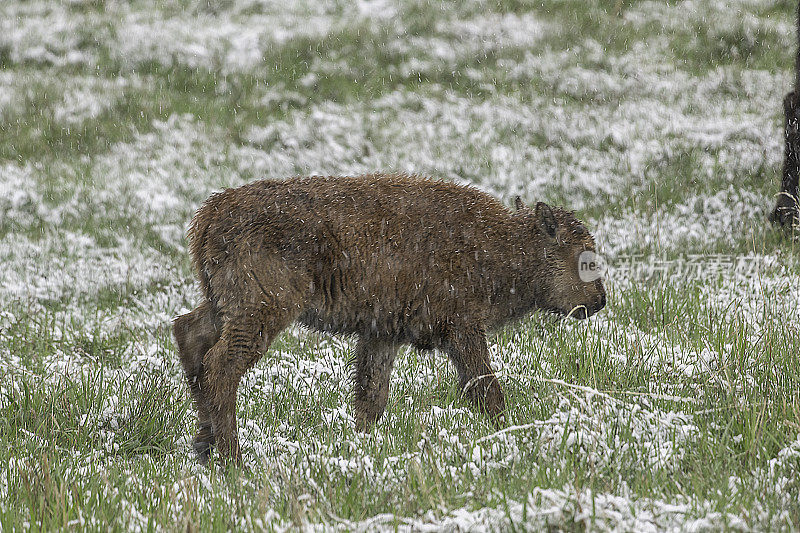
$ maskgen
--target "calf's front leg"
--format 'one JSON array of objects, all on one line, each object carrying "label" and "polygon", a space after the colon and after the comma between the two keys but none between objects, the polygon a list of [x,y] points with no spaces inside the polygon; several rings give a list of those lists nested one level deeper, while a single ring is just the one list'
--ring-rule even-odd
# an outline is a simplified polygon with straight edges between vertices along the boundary
[{"label": "calf's front leg", "polygon": [[491,367],[488,347],[484,330],[480,327],[475,326],[454,329],[448,336],[444,349],[456,368],[458,374],[459,384],[467,398],[482,412],[489,416],[496,428],[505,426],[505,404],[504,395],[499,383]]},{"label": "calf's front leg", "polygon": [[384,412],[388,400],[390,379],[397,347],[389,342],[362,337],[358,340],[352,362],[352,374],[354,386],[353,404],[357,430],[367,431],[379,420]]}]

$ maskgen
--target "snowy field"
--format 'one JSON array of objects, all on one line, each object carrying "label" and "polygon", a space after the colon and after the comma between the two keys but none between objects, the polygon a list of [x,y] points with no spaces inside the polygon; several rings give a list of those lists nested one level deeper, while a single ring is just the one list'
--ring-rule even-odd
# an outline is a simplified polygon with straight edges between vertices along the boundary
[{"label": "snowy field", "polygon": [[[782,97],[791,85],[794,48],[794,1],[481,0],[427,1],[112,0],[0,1],[0,466],[0,530],[186,530],[613,531],[796,530],[800,528],[800,253],[797,230],[775,230],[765,222],[778,188],[782,151]],[[473,184],[511,203],[514,195],[573,208],[593,232],[608,263],[609,306],[586,322],[537,315],[491,338],[494,363],[507,394],[511,427],[497,433],[461,399],[447,358],[406,349],[398,358],[387,415],[370,434],[355,433],[349,404],[348,340],[291,328],[272,346],[240,388],[239,421],[246,469],[238,473],[195,465],[190,445],[195,423],[169,328],[171,318],[200,301],[183,237],[191,214],[210,193],[258,178],[313,174],[353,174],[378,170],[415,172]]]}]

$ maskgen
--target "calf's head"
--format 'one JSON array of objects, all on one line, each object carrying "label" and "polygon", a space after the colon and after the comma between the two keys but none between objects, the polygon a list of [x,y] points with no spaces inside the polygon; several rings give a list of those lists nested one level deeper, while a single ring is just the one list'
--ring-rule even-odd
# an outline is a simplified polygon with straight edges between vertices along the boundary
[{"label": "calf's head", "polygon": [[524,217],[526,229],[532,234],[530,255],[535,258],[536,280],[541,288],[537,298],[537,306],[547,310],[576,318],[586,318],[602,309],[606,303],[606,294],[603,282],[601,259],[597,254],[593,237],[571,211],[551,207],[539,201],[533,209],[526,207],[518,197],[516,201],[518,213]]}]

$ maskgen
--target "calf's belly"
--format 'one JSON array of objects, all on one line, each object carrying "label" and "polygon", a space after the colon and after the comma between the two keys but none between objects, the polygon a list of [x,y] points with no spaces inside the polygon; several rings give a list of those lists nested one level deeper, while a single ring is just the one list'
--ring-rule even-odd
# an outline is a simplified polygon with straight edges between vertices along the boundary
[{"label": "calf's belly", "polygon": [[437,328],[432,320],[422,321],[406,312],[397,311],[397,313],[376,303],[372,308],[354,308],[330,310],[311,307],[304,310],[298,320],[302,324],[315,330],[334,334],[357,335],[382,339],[400,344],[412,344],[421,348],[430,348],[437,344],[434,340]]}]

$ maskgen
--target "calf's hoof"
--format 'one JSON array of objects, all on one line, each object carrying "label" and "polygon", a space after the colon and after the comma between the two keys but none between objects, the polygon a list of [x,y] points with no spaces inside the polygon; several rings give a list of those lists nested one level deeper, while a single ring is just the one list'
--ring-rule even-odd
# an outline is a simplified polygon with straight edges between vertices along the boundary
[{"label": "calf's hoof", "polygon": [[375,426],[377,422],[380,417],[370,416],[355,416],[355,427],[357,431],[365,433],[370,432]]},{"label": "calf's hoof", "polygon": [[494,427],[499,430],[507,426],[506,421],[505,402],[504,395],[501,388],[498,383],[492,383],[486,392],[484,400],[485,401],[484,408],[485,412],[489,417]]},{"label": "calf's hoof", "polygon": [[354,401],[353,407],[356,429],[361,432],[368,432],[373,429],[376,424],[383,416],[386,403],[386,399],[389,395],[385,395],[382,400],[378,402],[359,400]]},{"label": "calf's hoof", "polygon": [[234,466],[241,467],[243,463],[240,447],[238,442],[238,438],[224,438],[224,436],[216,435],[215,438],[214,447],[216,451],[216,462],[224,466]]},{"label": "calf's hoof", "polygon": [[193,444],[193,448],[196,455],[196,459],[199,464],[205,465],[209,462],[212,448],[212,443],[208,442],[200,441],[202,442],[196,442]]},{"label": "calf's hoof", "polygon": [[192,446],[199,464],[203,465],[207,464],[210,458],[211,450],[215,442],[215,438],[212,431],[211,425],[203,425],[199,429]]}]

